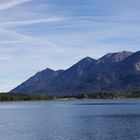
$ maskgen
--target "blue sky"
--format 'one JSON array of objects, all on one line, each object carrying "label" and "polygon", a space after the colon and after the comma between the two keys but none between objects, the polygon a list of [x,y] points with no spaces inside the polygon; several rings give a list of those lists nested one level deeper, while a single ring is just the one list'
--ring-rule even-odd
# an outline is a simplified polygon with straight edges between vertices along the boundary
[{"label": "blue sky", "polygon": [[140,2],[139,0],[69,0],[0,0],[0,69],[0,91],[8,91],[16,86],[37,72],[48,67],[54,69],[65,69],[84,57],[89,56],[94,58],[98,58],[109,52],[116,52],[125,50],[130,51],[135,51],[140,50]]}]

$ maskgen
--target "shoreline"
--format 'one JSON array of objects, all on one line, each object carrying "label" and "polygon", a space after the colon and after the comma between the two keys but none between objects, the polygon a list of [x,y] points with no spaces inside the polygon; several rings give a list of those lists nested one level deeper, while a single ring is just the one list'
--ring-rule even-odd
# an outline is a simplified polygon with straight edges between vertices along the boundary
[{"label": "shoreline", "polygon": [[130,99],[140,99],[140,93],[138,92],[134,93],[130,93],[132,94],[128,93],[129,94],[121,93],[123,94],[119,93],[99,93],[87,94],[83,94],[74,96],[70,95],[72,96],[58,97],[54,97],[43,95],[37,95],[23,94],[17,93],[19,94],[9,93],[1,93],[0,96],[0,102],[9,101],[62,101],[79,100],[95,100],[99,99],[104,100],[102,99],[107,100],[113,100]]},{"label": "shoreline", "polygon": [[140,98],[112,98],[114,99],[110,98],[96,98],[92,99],[86,98],[82,99],[72,98],[62,98],[58,99],[46,100],[10,100],[0,101],[0,103],[5,102],[36,102],[40,101],[38,102],[43,101],[45,102],[50,101],[63,101],[61,102],[66,101],[76,101],[77,100],[81,101],[84,100],[82,101],[87,100],[92,100],[90,101],[99,100],[113,100],[111,101],[116,100],[130,100],[134,99],[135,100],[139,100]]}]

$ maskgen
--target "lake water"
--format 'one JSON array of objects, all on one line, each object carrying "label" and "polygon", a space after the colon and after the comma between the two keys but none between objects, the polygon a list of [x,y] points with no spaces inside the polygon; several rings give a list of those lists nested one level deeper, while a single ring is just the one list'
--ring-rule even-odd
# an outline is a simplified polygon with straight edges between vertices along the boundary
[{"label": "lake water", "polygon": [[75,101],[48,101],[26,102],[0,102],[0,140],[140,140],[140,100],[79,100]]}]

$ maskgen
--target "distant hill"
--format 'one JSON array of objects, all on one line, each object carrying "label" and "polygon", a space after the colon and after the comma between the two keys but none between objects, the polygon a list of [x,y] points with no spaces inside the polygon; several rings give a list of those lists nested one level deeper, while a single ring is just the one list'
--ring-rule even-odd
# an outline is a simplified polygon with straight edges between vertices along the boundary
[{"label": "distant hill", "polygon": [[16,93],[22,93],[38,95],[38,94],[42,95],[46,95],[59,97],[63,96],[74,95],[98,92],[115,92],[120,91],[125,92],[136,91],[140,90],[140,51],[134,53],[130,52],[123,51],[123,52],[114,53],[110,53],[97,60],[87,57],[83,59],[68,69],[66,70],[61,70],[55,71],[51,69],[46,69],[40,72],[39,72],[29,79],[11,91],[11,92]]}]

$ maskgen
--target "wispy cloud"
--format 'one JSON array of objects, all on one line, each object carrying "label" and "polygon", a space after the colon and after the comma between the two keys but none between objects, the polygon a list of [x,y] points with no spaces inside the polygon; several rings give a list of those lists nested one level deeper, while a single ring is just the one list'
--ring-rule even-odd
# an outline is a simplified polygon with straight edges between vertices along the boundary
[{"label": "wispy cloud", "polygon": [[6,61],[11,59],[10,56],[4,55],[0,55],[0,61]]},{"label": "wispy cloud", "polygon": [[6,41],[2,41],[1,40],[0,45],[13,44],[21,43],[23,41],[13,40],[10,40]]},{"label": "wispy cloud", "polygon": [[0,11],[9,9],[17,6],[29,1],[32,1],[30,0],[11,0],[13,1],[9,1],[4,3],[0,3]]},{"label": "wispy cloud", "polygon": [[36,19],[27,20],[17,21],[12,21],[8,22],[0,23],[0,25],[6,28],[9,27],[26,26],[25,25],[39,24],[44,23],[55,22],[64,20],[64,18],[62,17],[52,17],[48,18]]}]

